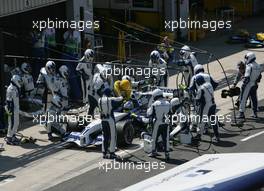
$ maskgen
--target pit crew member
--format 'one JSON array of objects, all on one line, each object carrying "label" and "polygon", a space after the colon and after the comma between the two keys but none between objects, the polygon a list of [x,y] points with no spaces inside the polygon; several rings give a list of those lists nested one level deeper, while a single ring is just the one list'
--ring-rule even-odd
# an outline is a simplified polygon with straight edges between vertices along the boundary
[{"label": "pit crew member", "polygon": [[13,75],[11,79],[11,82],[7,89],[6,96],[6,103],[5,110],[8,116],[8,130],[7,134],[6,139],[7,144],[12,145],[16,145],[20,143],[19,139],[15,136],[19,126],[19,105],[20,89],[22,84],[22,80],[20,76],[16,75]]},{"label": "pit crew member", "polygon": [[76,68],[76,71],[80,74],[81,78],[82,95],[83,101],[84,104],[88,103],[88,92],[90,89],[91,84],[93,77],[93,69],[94,51],[91,49],[87,49],[84,54],[84,55],[80,61]]},{"label": "pit crew member", "polygon": [[157,50],[153,50],[150,55],[150,59],[148,65],[149,67],[158,69],[159,70],[157,76],[155,76],[157,80],[157,86],[161,86],[166,87],[168,82],[168,78],[167,63],[164,59],[162,59],[158,51]]},{"label": "pit crew member", "polygon": [[[198,103],[199,103],[199,107],[200,115],[199,113],[200,119],[200,126],[198,130],[197,136],[196,138],[200,140],[201,138],[201,134],[204,132],[206,124],[208,120],[210,126],[212,127],[214,132],[214,136],[213,140],[216,142],[220,141],[218,129],[218,122],[216,114],[216,105],[214,95],[214,90],[212,85],[208,82],[206,82],[202,76],[198,76],[196,79],[196,83],[198,84],[199,88],[195,99],[197,104]],[[213,121],[212,123],[212,121],[213,116],[214,117]],[[206,119],[206,123],[205,121],[204,119]]]},{"label": "pit crew member", "polygon": [[245,119],[245,115],[244,114],[246,105],[246,101],[250,95],[253,107],[253,112],[252,116],[253,118],[257,118],[258,102],[257,94],[258,84],[261,80],[262,76],[261,73],[262,71],[260,65],[256,63],[256,57],[254,53],[252,52],[248,52],[245,56],[245,60],[246,68],[244,77],[241,89],[240,100],[239,114],[238,118],[241,119]]},{"label": "pit crew member", "polygon": [[[110,89],[106,88],[104,91],[104,95],[98,100],[101,116],[102,124],[103,142],[102,146],[103,158],[115,159],[118,156],[115,154],[116,144],[116,128],[114,114],[114,110],[122,104],[123,98],[121,97],[112,97],[111,95],[112,93]],[[109,156],[107,155],[109,152]]]}]

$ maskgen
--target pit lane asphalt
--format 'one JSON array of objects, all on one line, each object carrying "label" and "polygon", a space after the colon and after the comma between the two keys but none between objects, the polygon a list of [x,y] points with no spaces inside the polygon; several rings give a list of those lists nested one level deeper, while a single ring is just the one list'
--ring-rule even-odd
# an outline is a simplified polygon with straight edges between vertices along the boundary
[{"label": "pit lane asphalt", "polygon": [[[159,169],[155,170],[153,169],[149,172],[148,167],[142,169],[132,170],[127,168],[118,170],[112,169],[107,171],[101,167],[94,169],[48,189],[47,191],[89,191],[102,191],[100,190],[115,191],[120,190],[134,184],[184,163],[193,159],[199,156],[196,148],[180,146],[172,146],[173,151],[170,154],[171,160],[166,165],[165,169]],[[248,117],[245,122],[242,128],[245,131],[242,131],[236,127],[232,127],[231,124],[225,124],[225,128],[232,131],[227,131],[221,128],[220,130],[221,142],[217,144],[213,144],[208,151],[200,151],[200,154],[228,153],[251,152],[264,152],[263,142],[264,138],[264,134],[261,134],[246,141],[241,141],[248,137],[264,131],[264,100],[258,103],[260,104],[259,119],[255,120]],[[149,158],[146,153],[142,149],[134,153],[125,157],[123,163],[149,162],[153,165],[164,161],[163,153],[158,159]],[[204,136],[199,149],[204,149],[208,148],[210,140],[210,136]],[[251,109],[247,109],[246,116],[250,116],[251,112]],[[231,110],[231,116],[233,113]]]}]

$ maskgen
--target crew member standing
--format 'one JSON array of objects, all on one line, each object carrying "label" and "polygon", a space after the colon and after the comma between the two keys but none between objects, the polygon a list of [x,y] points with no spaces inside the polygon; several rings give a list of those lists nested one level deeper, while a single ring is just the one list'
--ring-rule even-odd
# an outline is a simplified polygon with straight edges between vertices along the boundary
[{"label": "crew member standing", "polygon": [[82,92],[83,103],[86,104],[88,103],[88,91],[90,91],[90,88],[93,77],[93,69],[94,51],[91,49],[87,49],[84,54],[83,58],[80,61],[76,68],[76,71],[80,74],[81,78],[81,82]]},{"label": "crew member standing", "polygon": [[[114,116],[114,109],[118,108],[122,103],[123,99],[122,97],[111,97],[111,90],[108,88],[104,90],[104,94],[103,97],[99,99],[99,106],[101,114],[102,125],[103,139],[102,150],[103,154],[103,158],[115,159],[118,156],[115,154],[116,142],[116,124]],[[108,157],[108,151],[110,155]]]},{"label": "crew member standing", "polygon": [[6,98],[6,103],[5,110],[8,115],[8,130],[7,134],[6,139],[7,144],[12,145],[16,145],[20,143],[19,139],[15,136],[18,129],[19,123],[19,105],[20,89],[22,84],[22,80],[20,76],[16,75],[15,75],[11,78],[11,82],[8,88],[7,87]]},{"label": "crew member standing", "polygon": [[202,76],[198,76],[196,79],[196,83],[198,84],[199,88],[196,95],[196,102],[199,103],[199,107],[200,115],[199,113],[200,119],[200,126],[198,130],[198,134],[196,138],[199,140],[201,139],[201,134],[204,133],[205,128],[205,124],[208,122],[212,127],[215,135],[213,139],[216,143],[220,141],[218,129],[218,122],[216,114],[216,105],[214,95],[214,90],[212,85],[208,82],[206,82]]},{"label": "crew member standing", "polygon": [[49,61],[45,64],[47,65],[41,69],[40,72],[37,82],[37,94],[39,94],[39,89],[44,89],[43,97],[42,102],[44,105],[44,111],[46,112],[50,105],[52,97],[54,96],[54,90],[57,88],[54,86],[58,85],[55,83],[56,77],[56,66],[55,62],[51,61]]},{"label": "crew member standing", "polygon": [[198,62],[193,52],[192,53],[190,47],[185,45],[185,46],[182,47],[180,51],[180,55],[184,61],[187,68],[186,72],[185,70],[184,72],[184,76],[187,87],[188,86],[190,85],[190,81],[194,74],[194,69],[197,64],[198,66]]},{"label": "crew member standing", "polygon": [[152,157],[156,157],[158,155],[156,146],[158,141],[158,138],[161,134],[164,146],[165,158],[168,162],[169,158],[169,121],[167,121],[165,116],[169,114],[171,107],[170,103],[166,100],[163,97],[163,91],[159,89],[157,89],[153,91],[153,96],[154,102],[151,106],[147,111],[147,117],[154,120],[153,124],[152,139],[153,140],[152,145],[152,151],[150,155],[148,156]]},{"label": "crew member standing", "polygon": [[155,69],[155,68],[159,70],[156,76],[155,76],[157,80],[157,86],[160,86],[167,87],[168,82],[168,78],[167,63],[163,58],[161,58],[160,54],[157,50],[153,50],[150,55],[150,59],[148,65],[150,67]]},{"label": "crew member standing", "polygon": [[104,89],[107,87],[107,75],[106,70],[101,70],[100,72],[95,74],[91,83],[91,90],[87,93],[89,93],[88,98],[89,102],[89,106],[88,115],[92,116],[94,119],[94,112],[96,108],[97,106],[98,108],[98,102],[99,98],[103,96]]},{"label": "crew member standing", "polygon": [[242,89],[240,96],[240,102],[239,113],[240,111],[238,118],[241,119],[245,119],[245,115],[244,114],[246,105],[246,101],[250,95],[251,99],[253,107],[253,112],[252,116],[253,118],[257,118],[258,103],[257,94],[258,84],[260,81],[262,77],[261,73],[261,69],[260,65],[255,62],[256,58],[255,54],[252,52],[248,52],[245,56],[245,60],[246,68],[242,86],[241,91]]},{"label": "crew member standing", "polygon": [[24,63],[21,65],[21,69],[22,73],[21,74],[21,78],[23,82],[22,89],[21,87],[22,91],[21,92],[23,96],[28,97],[29,97],[33,96],[34,84],[33,78],[31,74],[31,67],[28,63]]}]

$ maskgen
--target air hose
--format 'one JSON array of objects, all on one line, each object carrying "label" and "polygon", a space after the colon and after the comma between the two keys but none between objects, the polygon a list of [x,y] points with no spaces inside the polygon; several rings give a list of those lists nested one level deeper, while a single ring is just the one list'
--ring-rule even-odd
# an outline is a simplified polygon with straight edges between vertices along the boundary
[{"label": "air hose", "polygon": [[[230,130],[226,128],[222,127],[225,131],[234,132],[240,132],[240,133],[244,131],[253,130],[251,129],[243,129],[242,126],[243,128],[243,123],[238,123],[236,117],[236,113],[234,101],[233,97],[231,97],[231,100],[233,109],[234,119],[234,123],[231,124],[231,126],[234,126],[238,128],[239,129],[241,130],[237,131]],[[225,78],[229,90],[231,89],[230,86],[230,84],[227,77],[226,73],[222,64],[219,60],[215,55],[211,55],[216,59],[217,62],[220,66],[222,71],[223,71]],[[209,64],[207,64],[208,72],[210,76],[209,68]]]},{"label": "air hose", "polygon": [[[199,142],[196,144],[192,146],[192,145],[189,146],[185,145],[185,147],[189,147],[194,148],[197,150],[196,153],[201,156],[201,155],[200,151],[207,152],[205,151],[209,151],[212,146],[212,142],[213,144],[211,133],[210,136],[210,141],[208,147],[205,149],[201,149],[199,148],[199,144],[198,144]],[[177,89],[181,89],[179,84],[178,81],[179,81],[178,79],[180,74],[182,74],[184,81],[186,82],[185,77],[183,74],[183,72],[182,72],[178,74],[176,78],[176,87]],[[192,115],[191,114],[191,106],[192,105],[188,104],[188,116]],[[193,141],[194,137],[194,136],[192,132],[190,131],[192,138]],[[181,105],[181,110],[184,107],[182,103]],[[213,149],[215,153],[216,153],[215,149]],[[180,95],[179,93],[179,97],[180,99]],[[190,127],[190,123],[189,121],[189,125]],[[208,61],[210,59],[209,57]],[[186,109],[185,110],[186,112]]]}]

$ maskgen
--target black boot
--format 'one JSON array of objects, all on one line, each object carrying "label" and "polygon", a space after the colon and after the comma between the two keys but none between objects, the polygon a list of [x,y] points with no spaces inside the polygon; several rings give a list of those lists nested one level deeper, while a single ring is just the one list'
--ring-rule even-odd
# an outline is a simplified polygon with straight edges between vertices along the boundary
[{"label": "black boot", "polygon": [[48,140],[52,140],[54,137],[53,138],[52,133],[48,133]]},{"label": "black boot", "polygon": [[198,134],[194,137],[192,138],[196,141],[201,141],[201,134]]},{"label": "black boot", "polygon": [[19,144],[21,140],[19,139],[14,135],[12,138],[12,142]]},{"label": "black boot", "polygon": [[170,159],[169,154],[169,152],[165,152],[165,160],[167,163]]},{"label": "black boot", "polygon": [[14,143],[12,139],[12,137],[6,137],[5,140],[8,145],[14,145]]},{"label": "black boot", "polygon": [[249,117],[256,118],[254,119],[258,118],[257,112],[253,112],[251,116]]},{"label": "black boot", "polygon": [[117,159],[119,157],[114,153],[110,153],[110,155],[109,159]]},{"label": "black boot", "polygon": [[245,119],[245,117],[244,112],[240,112],[238,116],[237,115],[237,119]]},{"label": "black boot", "polygon": [[220,141],[220,140],[219,136],[214,136],[212,140],[214,141],[212,142],[219,143]]}]

